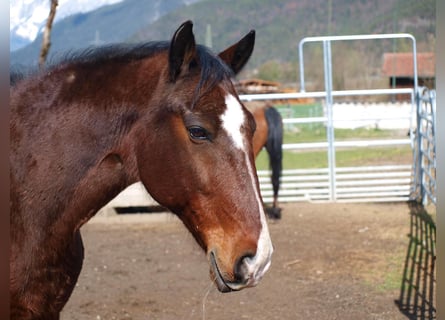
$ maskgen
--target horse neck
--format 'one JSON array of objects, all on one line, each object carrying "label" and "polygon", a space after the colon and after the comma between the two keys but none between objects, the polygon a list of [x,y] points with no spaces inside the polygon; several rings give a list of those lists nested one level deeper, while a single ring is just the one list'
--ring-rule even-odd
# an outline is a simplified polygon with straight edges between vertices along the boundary
[{"label": "horse neck", "polygon": [[[120,192],[132,183],[139,181],[139,176],[134,151],[139,143],[149,143],[150,139],[146,139],[142,142],[135,137],[134,133],[140,125],[149,125],[152,115],[156,113],[159,91],[162,91],[162,83],[161,79],[163,70],[158,67],[167,65],[155,61],[151,58],[141,62],[139,67],[134,66],[128,70],[122,70],[121,77],[113,83],[119,83],[117,92],[109,96],[110,100],[99,101],[103,106],[107,105],[109,111],[101,121],[111,130],[101,134],[102,137],[111,137],[102,153],[98,154],[96,161],[81,181],[79,181],[78,189],[80,193],[91,195],[91,199],[84,199],[92,205],[85,206],[91,208],[87,215],[81,218],[76,228],[80,227],[87,220],[101,207],[110,201]],[[90,188],[92,192],[84,192]],[[74,221],[79,219],[74,217]]]},{"label": "horse neck", "polygon": [[[91,70],[89,76],[95,80],[81,79],[84,75],[80,72],[75,73],[80,83],[91,83],[87,85],[81,85],[80,91],[74,90],[83,94],[73,98],[63,112],[75,119],[65,133],[61,133],[67,139],[82,141],[74,144],[78,147],[70,151],[74,165],[67,172],[72,171],[78,173],[68,188],[70,200],[65,205],[65,210],[56,223],[56,228],[62,228],[67,231],[79,228],[87,221],[103,206],[129,185],[138,181],[138,177],[131,136],[133,129],[142,117],[147,122],[147,115],[151,113],[147,109],[155,95],[161,71],[150,58],[128,68],[122,67],[109,74],[103,74],[99,79]],[[76,134],[70,138],[70,130],[78,126],[84,127],[83,132],[76,130]],[[75,166],[82,162],[86,165],[79,169]],[[137,78],[137,74],[145,74],[145,76]],[[75,115],[80,109],[81,117]],[[150,70],[149,74],[143,70]],[[59,161],[56,157],[53,161]]]}]

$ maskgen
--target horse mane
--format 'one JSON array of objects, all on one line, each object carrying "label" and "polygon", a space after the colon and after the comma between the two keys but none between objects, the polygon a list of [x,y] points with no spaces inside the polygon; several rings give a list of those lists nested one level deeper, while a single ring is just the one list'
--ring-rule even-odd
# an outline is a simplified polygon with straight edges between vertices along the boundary
[{"label": "horse mane", "polygon": [[168,50],[169,43],[165,41],[161,41],[157,42],[151,42],[135,44],[127,44],[123,43],[119,44],[111,44],[100,46],[93,46],[74,51],[70,51],[55,55],[51,57],[48,64],[49,68],[53,68],[60,65],[77,64],[100,64],[108,61],[123,62],[127,62],[136,61],[147,57],[164,50]]},{"label": "horse mane", "polygon": [[[13,86],[22,80],[30,76],[46,74],[61,66],[74,65],[86,65],[97,66],[103,63],[114,62],[121,63],[137,61],[163,51],[168,51],[170,42],[166,41],[158,41],[139,44],[114,44],[95,47],[90,47],[76,51],[69,51],[65,53],[52,55],[46,67],[39,70],[35,67],[28,68],[27,70],[22,67],[11,67],[10,76],[10,85]],[[233,71],[216,55],[203,45],[196,45],[197,59],[199,60],[191,62],[191,68],[197,63],[201,69],[201,78],[197,88],[198,93],[202,94],[216,84],[225,79],[229,79],[234,76]]]},{"label": "horse mane", "polygon": [[10,86],[14,86],[23,79],[25,78],[25,76],[23,72],[16,70],[11,70],[10,73]]},{"label": "horse mane", "polygon": [[14,66],[10,66],[10,86],[12,87],[14,86],[22,80],[38,73],[38,69],[36,67],[32,67],[20,65],[12,65]]}]

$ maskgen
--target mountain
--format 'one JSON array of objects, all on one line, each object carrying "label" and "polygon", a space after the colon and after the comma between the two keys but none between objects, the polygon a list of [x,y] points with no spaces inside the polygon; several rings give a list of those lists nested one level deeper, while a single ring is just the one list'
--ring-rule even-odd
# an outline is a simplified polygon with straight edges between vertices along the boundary
[{"label": "mountain", "polygon": [[[419,52],[434,43],[435,31],[435,16],[436,0],[337,0],[333,1],[317,0],[139,0],[126,0],[119,3],[103,7],[87,13],[70,16],[56,23],[53,28],[50,55],[62,51],[76,49],[95,44],[115,42],[134,42],[169,39],[176,28],[185,20],[193,20],[196,38],[199,43],[206,43],[206,31],[211,30],[213,48],[218,51],[238,40],[251,29],[255,29],[257,33],[255,51],[247,67],[256,68],[270,61],[289,62],[295,63],[298,59],[298,44],[301,39],[307,36],[410,32],[416,37]],[[26,64],[37,63],[42,37],[38,37],[32,44],[11,54],[11,63]],[[382,48],[376,46],[362,51],[374,54],[373,60],[381,58]],[[289,66],[287,72],[295,74],[295,68]]]},{"label": "mountain", "polygon": [[138,32],[132,37],[132,41],[144,41],[148,39],[165,39],[169,37],[172,27],[185,20],[190,19],[194,21],[198,42],[204,43],[206,26],[211,25],[213,39],[212,43],[215,50],[220,50],[237,40],[251,29],[255,29],[257,33],[255,49],[248,67],[257,66],[271,60],[285,61],[298,61],[298,43],[302,38],[312,36],[387,33],[412,33],[416,38],[419,45],[429,41],[427,37],[434,37],[435,31],[435,0],[338,0],[332,1],[314,0],[208,0],[187,7],[180,11],[171,12]]},{"label": "mountain", "polygon": [[[143,27],[150,24],[157,19],[170,12],[188,5],[198,0],[125,0],[120,2],[100,7],[92,11],[70,15],[60,20],[53,25],[51,40],[50,56],[61,52],[70,51],[94,45],[104,44],[124,41]],[[42,41],[42,34],[39,34],[35,40],[30,44],[12,53],[10,60],[11,64],[28,65],[36,65],[38,60],[39,53]]]},{"label": "mountain", "polygon": [[[45,24],[49,13],[50,5],[50,0],[10,0],[10,50],[14,51],[32,42],[42,30]],[[86,13],[104,5],[116,3],[123,0],[97,0],[93,1],[87,0],[58,0],[57,12],[55,18],[55,22],[59,21],[68,16],[77,13]]]}]

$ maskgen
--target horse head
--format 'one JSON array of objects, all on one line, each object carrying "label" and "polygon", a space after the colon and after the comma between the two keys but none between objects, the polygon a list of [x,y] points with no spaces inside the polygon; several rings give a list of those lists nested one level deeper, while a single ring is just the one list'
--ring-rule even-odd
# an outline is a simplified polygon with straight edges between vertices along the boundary
[{"label": "horse head", "polygon": [[195,43],[191,22],[185,22],[175,33],[170,43],[165,68],[162,73],[165,81],[160,81],[157,85],[161,93],[153,98],[159,106],[151,126],[145,128],[151,150],[137,144],[137,163],[140,179],[153,198],[176,214],[183,222],[206,253],[209,261],[211,277],[221,292],[233,291],[256,285],[270,266],[273,249],[263,208],[252,148],[252,139],[255,128],[255,122],[252,116],[242,104],[231,81],[231,77],[240,71],[248,60],[253,50],[255,35],[253,30],[237,43],[215,56],[206,48]]}]

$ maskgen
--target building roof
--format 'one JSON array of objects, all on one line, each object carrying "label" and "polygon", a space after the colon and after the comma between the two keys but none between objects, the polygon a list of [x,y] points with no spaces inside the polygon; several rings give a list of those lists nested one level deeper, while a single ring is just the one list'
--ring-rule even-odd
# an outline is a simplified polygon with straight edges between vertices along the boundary
[{"label": "building roof", "polygon": [[239,93],[269,93],[278,92],[280,86],[281,86],[279,82],[276,82],[259,79],[248,79],[244,80],[240,80],[236,85],[237,89]]},{"label": "building roof", "polygon": [[[413,77],[413,53],[384,53],[383,58],[383,64],[382,71],[383,75],[387,76],[404,77]],[[417,69],[418,77],[429,78],[435,78],[435,58],[434,53],[430,52],[426,52],[424,53],[417,53]]]}]

